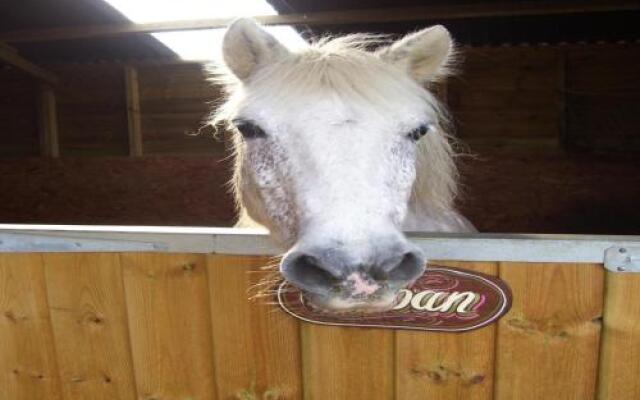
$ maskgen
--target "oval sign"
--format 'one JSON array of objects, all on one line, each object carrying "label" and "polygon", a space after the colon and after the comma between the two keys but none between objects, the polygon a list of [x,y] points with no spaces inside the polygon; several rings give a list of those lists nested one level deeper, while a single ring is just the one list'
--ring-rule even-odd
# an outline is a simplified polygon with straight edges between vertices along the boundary
[{"label": "oval sign", "polygon": [[434,331],[461,332],[477,329],[492,323],[508,312],[511,306],[511,291],[505,282],[495,277],[468,270],[430,265],[422,276],[410,287],[399,292],[396,305],[393,309],[377,313],[356,311],[335,313],[315,308],[307,302],[302,292],[286,282],[281,283],[277,292],[279,305],[288,313],[304,321],[327,325],[334,325]]}]

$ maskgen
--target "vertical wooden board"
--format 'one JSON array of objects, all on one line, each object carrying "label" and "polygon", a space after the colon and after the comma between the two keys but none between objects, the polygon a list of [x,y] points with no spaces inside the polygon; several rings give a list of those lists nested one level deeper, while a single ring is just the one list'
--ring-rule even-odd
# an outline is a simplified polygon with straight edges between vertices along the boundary
[{"label": "vertical wooden board", "polygon": [[48,298],[62,388],[65,399],[73,400],[80,399],[94,400],[105,399],[135,399],[136,395],[131,358],[121,265],[118,254],[110,253],[82,254],[78,253],[45,254],[44,259]]},{"label": "vertical wooden board", "polygon": [[568,264],[500,263],[500,277],[509,284],[513,292],[513,308],[498,324],[496,376],[496,395],[496,400],[551,399],[576,400],[593,399],[595,395],[603,297],[603,267],[596,264]]},{"label": "vertical wooden board", "polygon": [[42,257],[36,254],[0,254],[0,399],[7,400],[62,399],[52,334],[47,303],[47,297],[43,272]]},{"label": "vertical wooden board", "polygon": [[634,400],[640,398],[640,341],[640,277],[636,274],[621,274],[608,272],[606,279],[606,292],[603,335],[599,376],[599,400]]},{"label": "vertical wooden board", "polygon": [[133,360],[138,398],[146,400],[183,399],[202,400],[215,398],[211,328],[207,282],[204,256],[195,254],[131,253],[122,255],[125,289]]},{"label": "vertical wooden board", "polygon": [[127,107],[128,132],[129,146],[129,156],[136,157],[142,156],[143,152],[143,142],[141,128],[141,119],[140,96],[138,78],[138,72],[135,67],[128,65],[124,67],[125,92]]},{"label": "vertical wooden board", "polygon": [[[415,331],[396,331],[396,399],[442,399],[489,400],[493,398],[494,371],[494,349],[496,329],[494,324],[474,331],[461,333],[425,332]],[[498,263],[433,262],[434,264],[462,268],[490,275],[497,275]]]},{"label": "vertical wooden board", "polygon": [[302,322],[303,374],[304,397],[308,400],[347,399],[387,400],[394,398],[394,332],[390,330],[324,326]]},{"label": "vertical wooden board", "polygon": [[40,150],[40,156],[58,158],[60,153],[59,148],[58,125],[57,117],[56,98],[54,90],[49,84],[41,84],[39,88],[38,105],[37,109],[38,115],[38,123],[41,149]]},{"label": "vertical wooden board", "polygon": [[268,295],[249,300],[249,296],[256,296],[256,291],[247,289],[267,278],[265,272],[260,269],[271,262],[265,257],[231,256],[214,255],[209,257],[208,265],[213,331],[215,367],[219,399],[238,398],[253,395],[257,399],[300,399],[302,394],[301,383],[299,324],[296,319],[286,314],[272,303],[276,300]]}]

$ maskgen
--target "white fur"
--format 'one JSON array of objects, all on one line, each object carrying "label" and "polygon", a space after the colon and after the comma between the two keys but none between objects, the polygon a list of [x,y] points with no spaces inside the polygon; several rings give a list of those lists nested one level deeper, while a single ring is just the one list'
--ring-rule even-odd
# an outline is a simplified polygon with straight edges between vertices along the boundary
[{"label": "white fur", "polygon": [[[421,84],[443,74],[451,54],[451,39],[444,28],[436,27],[418,32],[374,53],[365,50],[379,38],[363,35],[354,35],[320,42],[296,53],[289,51],[251,20],[239,20],[230,27],[224,43],[225,61],[230,71],[216,71],[218,82],[223,82],[229,93],[229,100],[216,110],[212,120],[213,124],[228,123],[237,118],[253,121],[267,133],[267,138],[244,139],[237,135],[235,141],[236,157],[235,190],[240,207],[240,224],[245,226],[257,223],[265,226],[283,247],[288,248],[301,241],[324,243],[331,241],[345,243],[364,256],[374,245],[372,238],[401,236],[401,229],[429,231],[466,231],[474,229],[453,207],[458,177],[448,136],[445,132],[446,117],[437,101]],[[406,137],[410,131],[425,123],[432,124],[436,128],[416,143]]]}]

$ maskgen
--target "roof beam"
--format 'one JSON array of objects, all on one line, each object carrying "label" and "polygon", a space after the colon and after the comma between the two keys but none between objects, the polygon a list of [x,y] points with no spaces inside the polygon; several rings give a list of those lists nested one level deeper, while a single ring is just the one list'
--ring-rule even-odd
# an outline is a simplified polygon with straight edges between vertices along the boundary
[{"label": "roof beam", "polygon": [[40,80],[55,86],[59,83],[59,79],[52,73],[34,64],[20,56],[16,50],[9,46],[1,42],[0,43],[0,61],[10,65]]},{"label": "roof beam", "polygon": [[[299,14],[291,14],[259,16],[253,18],[266,25],[337,25],[361,23],[383,23],[428,20],[454,19],[511,16],[544,15],[640,10],[640,3],[636,0],[593,0],[579,2],[564,0],[562,1],[531,1],[519,3],[485,3],[405,8],[393,8],[362,10],[346,10]],[[203,20],[176,21],[142,24],[123,24],[101,25],[54,28],[39,30],[25,30],[0,33],[0,41],[15,43],[26,42],[38,42],[122,35],[126,34],[174,31],[200,30],[226,27],[234,18],[219,18]]]}]

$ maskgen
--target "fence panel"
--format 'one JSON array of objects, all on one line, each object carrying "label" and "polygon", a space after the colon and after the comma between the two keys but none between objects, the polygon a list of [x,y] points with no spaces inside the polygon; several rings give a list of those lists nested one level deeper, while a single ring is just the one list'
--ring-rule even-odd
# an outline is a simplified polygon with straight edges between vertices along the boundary
[{"label": "fence panel", "polygon": [[136,383],[140,399],[160,399],[185,398],[202,400],[215,398],[209,298],[204,256],[191,254],[131,253],[122,255],[127,306]]},{"label": "fence panel", "polygon": [[603,267],[596,264],[566,264],[500,263],[500,277],[510,285],[514,295],[513,310],[498,322],[496,378],[496,400],[554,399],[577,400],[593,399],[595,395],[603,297]]},{"label": "fence panel", "polygon": [[[396,331],[396,399],[420,399],[424,398],[443,399],[487,400],[493,399],[495,324],[482,329],[470,332],[458,333],[425,332],[421,331]],[[434,262],[438,265],[463,268],[490,275],[497,275],[498,263],[463,263],[451,262]]]},{"label": "fence panel", "polygon": [[263,278],[260,268],[270,261],[267,257],[159,253],[0,254],[0,398],[9,400],[34,399],[159,399],[180,398],[203,399],[412,399],[433,398],[475,400],[593,399],[610,400],[634,400],[640,397],[640,279],[634,274],[607,273],[601,264],[544,263],[446,262],[437,263],[500,276],[513,289],[513,309],[497,323],[465,334],[324,326],[300,322],[269,303],[270,297],[250,301],[250,289]]},{"label": "fence panel", "polygon": [[389,330],[324,326],[302,323],[303,369],[305,399],[321,400],[326,399],[378,399],[385,400],[393,398],[394,332]]},{"label": "fence panel", "polygon": [[297,321],[287,315],[273,304],[274,299],[269,297],[260,297],[249,299],[258,293],[254,286],[268,278],[261,268],[271,262],[268,257],[226,256],[215,255],[208,257],[208,268],[213,331],[215,369],[218,393],[221,399],[235,398],[278,399],[298,399],[302,396],[301,379],[299,327]]},{"label": "fence panel", "polygon": [[130,348],[127,315],[119,254],[99,253],[87,254],[61,253],[44,255],[44,262],[48,299],[54,334],[56,352],[64,397],[69,400],[136,399],[136,394]]},{"label": "fence panel", "polygon": [[599,400],[633,400],[640,399],[640,275],[634,274],[609,273],[606,278],[606,291],[603,338],[600,363]]},{"label": "fence panel", "polygon": [[38,254],[0,254],[0,399],[13,400],[51,399],[55,400],[62,399],[49,314],[43,270],[42,256]]}]

